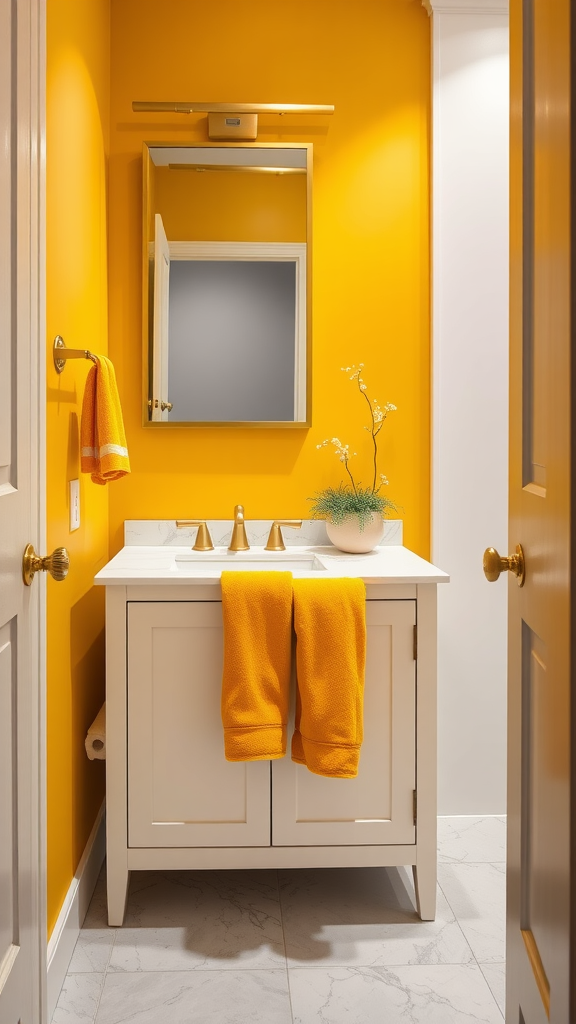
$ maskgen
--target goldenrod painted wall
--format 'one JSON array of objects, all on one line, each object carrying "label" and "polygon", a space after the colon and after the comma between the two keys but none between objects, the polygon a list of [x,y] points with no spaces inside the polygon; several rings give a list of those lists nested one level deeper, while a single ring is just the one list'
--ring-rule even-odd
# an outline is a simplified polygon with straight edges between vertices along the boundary
[{"label": "goldenrod painted wall", "polygon": [[[104,765],[100,762],[89,762],[84,751],[84,734],[104,699],[104,592],[92,586],[93,576],[108,558],[108,493],[81,476],[79,462],[79,423],[85,378],[90,364],[81,360],[68,363],[62,376],[56,375],[51,358],[51,341],[59,333],[71,347],[87,347],[98,352],[108,351],[106,190],[109,141],[109,0],[47,0],[47,497],[48,549],[65,544],[72,560],[69,575],[63,584],[48,580],[47,758],[48,788],[48,927],[51,932],[91,830],[104,794]],[[68,481],[81,477],[81,527],[69,533]]]},{"label": "goldenrod painted wall", "polygon": [[[110,350],[118,374],[133,473],[110,488],[111,547],[121,547],[123,519],[155,517],[230,517],[235,502],[243,501],[248,517],[306,516],[307,498],[315,488],[342,478],[335,456],[315,449],[319,440],[336,435],[367,455],[359,464],[366,479],[370,471],[361,400],[339,367],[362,361],[374,396],[399,406],[383,430],[382,469],[390,479],[389,493],[403,508],[406,543],[424,556],[429,550],[429,20],[420,0],[280,0],[112,0],[110,211]],[[310,141],[314,142],[313,249],[313,426],[311,430],[189,429],[157,430],[142,427],[141,358],[141,154],[143,141],[197,142],[206,138],[205,117],[132,113],[133,99],[236,100],[335,103],[333,118],[261,117],[259,141]]]}]

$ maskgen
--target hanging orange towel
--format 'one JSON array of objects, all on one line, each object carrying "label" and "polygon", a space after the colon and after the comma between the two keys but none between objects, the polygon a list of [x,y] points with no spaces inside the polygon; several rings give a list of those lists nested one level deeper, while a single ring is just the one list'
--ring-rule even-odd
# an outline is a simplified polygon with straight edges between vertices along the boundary
[{"label": "hanging orange towel", "polygon": [[130,472],[130,468],[122,415],[113,364],[105,356],[98,356],[96,364],[91,368],[87,376],[81,418],[81,472],[90,473],[93,482],[102,485],[122,477]]},{"label": "hanging orange towel", "polygon": [[285,756],[291,667],[292,597],[292,575],[288,572],[223,571],[221,577],[224,630],[224,659],[221,710],[224,729],[225,758],[230,761],[246,761],[276,759]]},{"label": "hanging orange towel", "polygon": [[366,641],[365,608],[365,585],[360,579],[298,579],[293,582],[294,606],[294,626],[296,634],[297,689],[295,731],[292,740],[292,760],[305,765],[313,773],[329,777],[352,778],[358,774],[360,750],[363,737],[363,700]]}]

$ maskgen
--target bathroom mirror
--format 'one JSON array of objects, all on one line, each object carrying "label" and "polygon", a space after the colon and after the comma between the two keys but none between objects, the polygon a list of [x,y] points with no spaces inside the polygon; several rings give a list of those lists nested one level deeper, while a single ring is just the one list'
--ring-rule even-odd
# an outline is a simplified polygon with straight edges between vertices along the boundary
[{"label": "bathroom mirror", "polygon": [[144,423],[159,427],[188,425],[305,427],[309,425],[310,359],[309,247],[312,147],[308,144],[222,144],[206,145],[144,144],[144,229],[143,278],[144,303]]}]

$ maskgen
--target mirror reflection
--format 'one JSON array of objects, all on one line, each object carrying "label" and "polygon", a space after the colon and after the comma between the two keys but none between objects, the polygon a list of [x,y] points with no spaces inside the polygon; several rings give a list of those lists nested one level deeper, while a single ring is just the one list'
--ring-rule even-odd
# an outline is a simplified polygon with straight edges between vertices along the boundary
[{"label": "mirror reflection", "polygon": [[251,146],[146,146],[144,154],[145,247],[144,282],[148,320],[145,329],[147,364],[146,421],[153,424],[198,423],[207,424],[306,425],[308,418],[308,364],[307,259],[311,146]]}]

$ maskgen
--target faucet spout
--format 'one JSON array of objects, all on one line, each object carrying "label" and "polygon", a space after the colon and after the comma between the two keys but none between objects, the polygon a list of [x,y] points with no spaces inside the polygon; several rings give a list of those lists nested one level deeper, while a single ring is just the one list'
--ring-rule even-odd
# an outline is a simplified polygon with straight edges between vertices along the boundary
[{"label": "faucet spout", "polygon": [[246,533],[244,518],[244,509],[242,505],[236,505],[234,511],[234,525],[228,550],[233,552],[242,551],[246,551],[250,549]]}]

